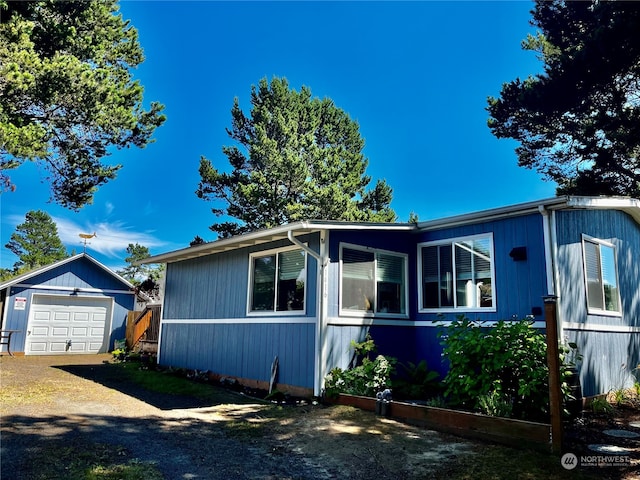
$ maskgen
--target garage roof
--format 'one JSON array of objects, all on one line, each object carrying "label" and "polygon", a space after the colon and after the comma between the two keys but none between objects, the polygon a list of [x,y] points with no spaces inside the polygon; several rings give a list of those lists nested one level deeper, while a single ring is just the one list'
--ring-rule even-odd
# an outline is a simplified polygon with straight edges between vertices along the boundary
[{"label": "garage roof", "polygon": [[48,271],[78,260],[82,258],[85,258],[112,276],[125,285],[130,289],[134,289],[136,287],[125,279],[89,255],[85,253],[81,253],[46,266],[38,268],[13,278],[3,283],[0,283],[0,290],[22,283],[31,278]]}]

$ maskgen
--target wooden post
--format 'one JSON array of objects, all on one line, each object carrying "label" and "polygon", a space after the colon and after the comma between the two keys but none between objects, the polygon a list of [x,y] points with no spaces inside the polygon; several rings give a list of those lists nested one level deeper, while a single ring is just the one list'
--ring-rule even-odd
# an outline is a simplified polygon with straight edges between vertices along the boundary
[{"label": "wooden post", "polygon": [[547,353],[547,361],[549,372],[549,401],[551,432],[551,444],[552,452],[556,454],[560,454],[562,450],[562,400],[559,358],[558,339],[557,312],[557,296],[544,296],[546,331]]}]

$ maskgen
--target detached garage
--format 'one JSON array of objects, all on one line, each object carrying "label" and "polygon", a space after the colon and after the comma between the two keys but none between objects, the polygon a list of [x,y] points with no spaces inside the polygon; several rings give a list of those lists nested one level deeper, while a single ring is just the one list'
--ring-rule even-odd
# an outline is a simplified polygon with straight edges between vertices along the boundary
[{"label": "detached garage", "polygon": [[[12,331],[10,348],[12,353],[30,355],[47,355],[103,353],[112,350],[114,341],[125,337],[127,312],[134,309],[135,294],[133,285],[88,255],[83,253],[17,277],[0,285],[1,330]],[[7,352],[7,345],[2,345],[0,351]]]}]

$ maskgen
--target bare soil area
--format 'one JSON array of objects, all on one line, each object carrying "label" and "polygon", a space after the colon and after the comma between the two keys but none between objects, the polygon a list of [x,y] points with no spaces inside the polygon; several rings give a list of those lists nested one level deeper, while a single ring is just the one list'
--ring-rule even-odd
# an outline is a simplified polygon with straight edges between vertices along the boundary
[{"label": "bare soil area", "polygon": [[2,419],[1,456],[1,478],[24,479],[39,479],[43,450],[59,452],[61,448],[72,448],[79,456],[88,445],[103,445],[106,453],[137,461],[155,463],[166,479],[326,479],[341,478],[364,479],[401,479],[436,478],[449,462],[473,453],[473,444],[457,438],[406,425],[348,407],[305,406],[276,409],[271,404],[221,389],[214,404],[205,404],[198,398],[154,393],[133,384],[122,382],[115,374],[110,355],[97,356],[21,357],[2,357],[0,361],[1,377],[0,402]]},{"label": "bare soil area", "polygon": [[580,472],[561,469],[557,458],[463,439],[408,425],[349,407],[314,405],[281,407],[211,385],[213,396],[206,401],[196,397],[152,392],[123,379],[118,366],[111,364],[111,355],[49,357],[0,357],[0,478],[34,480],[69,477],[63,474],[51,477],[49,465],[56,460],[55,471],[65,470],[59,463],[71,460],[89,450],[105,457],[116,456],[123,462],[142,462],[155,465],[164,479],[418,479],[547,479],[638,478],[630,471]]}]

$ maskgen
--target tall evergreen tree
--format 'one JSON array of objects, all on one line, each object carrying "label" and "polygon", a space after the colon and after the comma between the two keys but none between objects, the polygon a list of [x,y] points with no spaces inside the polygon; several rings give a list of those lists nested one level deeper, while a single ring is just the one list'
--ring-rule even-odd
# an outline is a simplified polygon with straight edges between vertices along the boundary
[{"label": "tall evergreen tree", "polygon": [[154,266],[145,264],[137,265],[136,263],[151,256],[148,247],[141,245],[137,243],[133,244],[130,243],[126,250],[129,255],[124,259],[127,264],[125,268],[116,272],[148,295],[155,299],[158,296],[160,279],[165,268],[163,264]]},{"label": "tall evergreen tree", "polygon": [[162,106],[152,101],[149,111],[143,108],[143,87],[133,79],[130,70],[140,64],[144,59],[137,32],[119,13],[116,0],[66,1],[15,1],[0,0],[0,190],[15,188],[7,172],[28,161],[38,162],[47,170],[52,192],[52,200],[75,211],[91,201],[97,188],[113,179],[121,166],[103,163],[111,148],[143,147],[150,142],[154,129],[163,123]]},{"label": "tall evergreen tree", "polygon": [[365,174],[368,162],[363,153],[364,141],[360,136],[358,124],[329,99],[312,98],[310,89],[303,86],[299,92],[289,88],[287,79],[274,77],[270,83],[264,78],[251,91],[251,112],[247,117],[242,110],[236,97],[232,110],[232,128],[226,131],[236,145],[222,147],[232,169],[230,173],[221,172],[206,158],[201,158],[199,171],[202,178],[196,193],[200,198],[213,201],[220,205],[212,209],[214,215],[232,217],[237,220],[214,223],[210,228],[223,237],[306,219],[392,222],[397,218],[390,206],[392,191],[385,181],[378,180],[372,190],[367,190],[372,178]]},{"label": "tall evergreen tree", "polygon": [[488,97],[489,116],[488,124],[493,134],[499,138],[513,138],[521,144],[516,149],[519,165],[539,171],[547,179],[557,182],[560,194],[615,195],[640,196],[640,2],[539,0],[535,2],[532,24],[540,29],[536,35],[530,35],[523,43],[523,49],[537,52],[544,65],[544,73],[523,80],[517,79],[503,85],[499,98]]},{"label": "tall evergreen tree", "polygon": [[66,250],[58,235],[57,226],[48,213],[38,210],[28,212],[25,217],[25,222],[17,226],[15,232],[11,235],[10,240],[5,246],[20,259],[14,264],[14,273],[48,265],[68,257]]}]

